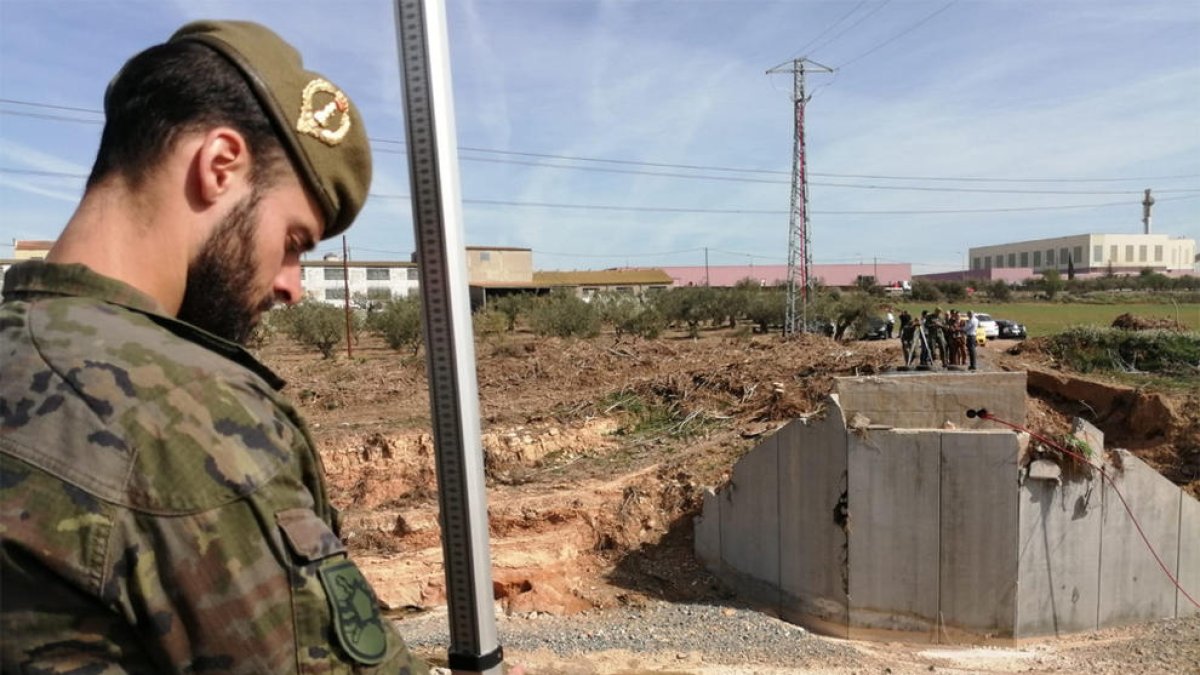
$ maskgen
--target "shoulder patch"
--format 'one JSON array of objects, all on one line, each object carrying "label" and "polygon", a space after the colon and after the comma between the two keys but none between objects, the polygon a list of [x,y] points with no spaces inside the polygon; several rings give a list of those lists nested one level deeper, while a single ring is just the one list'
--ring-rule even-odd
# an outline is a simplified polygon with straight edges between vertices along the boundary
[{"label": "shoulder patch", "polygon": [[368,665],[375,665],[382,662],[387,652],[387,635],[375,596],[367,581],[355,564],[348,560],[343,559],[333,563],[320,566],[318,572],[329,601],[335,629],[340,645],[356,662]]}]

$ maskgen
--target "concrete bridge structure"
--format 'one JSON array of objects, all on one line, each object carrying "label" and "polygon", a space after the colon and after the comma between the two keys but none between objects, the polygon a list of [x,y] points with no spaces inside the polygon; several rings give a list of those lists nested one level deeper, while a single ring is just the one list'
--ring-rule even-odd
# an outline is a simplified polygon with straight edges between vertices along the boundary
[{"label": "concrete bridge structure", "polygon": [[1087,423],[1077,424],[1077,436],[1094,449],[1093,467],[1044,458],[1029,437],[965,415],[966,409],[986,408],[999,418],[1024,424],[1026,383],[1024,372],[903,375],[840,379],[822,415],[791,421],[738,461],[727,485],[707,495],[695,525],[695,551],[706,567],[735,586],[745,599],[774,609],[784,619],[823,633],[855,639],[913,639],[935,643],[1003,641],[1071,633],[1198,612],[1161,570],[1114,491],[1098,472],[1101,464],[1112,477],[1165,565],[1191,595],[1200,599],[1200,503],[1126,451],[1103,452],[1103,434]]}]

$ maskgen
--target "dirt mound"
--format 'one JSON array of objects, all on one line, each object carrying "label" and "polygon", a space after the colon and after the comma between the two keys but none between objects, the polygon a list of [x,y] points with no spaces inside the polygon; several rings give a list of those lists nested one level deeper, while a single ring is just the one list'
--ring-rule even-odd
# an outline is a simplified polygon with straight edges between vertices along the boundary
[{"label": "dirt mound", "polygon": [[1027,368],[1030,419],[1036,421],[1032,426],[1051,431],[1051,435],[1063,436],[1071,418],[1078,416],[1090,421],[1104,432],[1107,447],[1125,447],[1193,495],[1200,497],[1200,391],[1173,399],[1164,393],[1102,382],[1078,376],[1036,368]]},{"label": "dirt mound", "polygon": [[1179,322],[1170,318],[1136,316],[1130,313],[1124,313],[1115,318],[1112,323],[1111,327],[1129,330],[1143,330],[1162,329],[1178,331],[1184,331],[1188,328]]}]

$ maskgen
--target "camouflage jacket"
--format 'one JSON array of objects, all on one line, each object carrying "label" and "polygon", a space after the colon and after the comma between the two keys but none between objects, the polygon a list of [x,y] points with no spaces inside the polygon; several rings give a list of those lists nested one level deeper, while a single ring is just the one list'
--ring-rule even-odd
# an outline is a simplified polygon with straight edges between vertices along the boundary
[{"label": "camouflage jacket", "polygon": [[335,514],[326,494],[320,459],[297,412],[276,393],[283,381],[239,347],[161,313],[153,300],[125,284],[97,275],[83,266],[34,262],[16,266],[6,273],[0,319],[0,659],[3,672],[74,673],[426,673],[427,667],[413,658],[390,622],[380,616],[377,599],[335,533]]}]

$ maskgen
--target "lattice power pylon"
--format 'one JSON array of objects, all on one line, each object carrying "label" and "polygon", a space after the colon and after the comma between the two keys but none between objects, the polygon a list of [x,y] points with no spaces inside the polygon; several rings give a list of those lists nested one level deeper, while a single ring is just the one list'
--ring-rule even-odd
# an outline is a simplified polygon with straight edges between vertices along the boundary
[{"label": "lattice power pylon", "polygon": [[[784,330],[786,336],[808,331],[808,305],[812,282],[811,272],[812,258],[810,227],[807,210],[808,202],[805,133],[805,106],[809,98],[805,91],[805,72],[821,72],[832,73],[833,69],[805,58],[801,58],[786,62],[768,70],[767,74],[793,72],[794,136],[794,145],[789,224],[788,263],[788,279]],[[799,298],[800,309],[797,313],[797,297]]]}]

